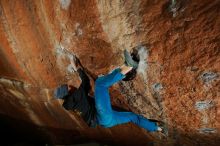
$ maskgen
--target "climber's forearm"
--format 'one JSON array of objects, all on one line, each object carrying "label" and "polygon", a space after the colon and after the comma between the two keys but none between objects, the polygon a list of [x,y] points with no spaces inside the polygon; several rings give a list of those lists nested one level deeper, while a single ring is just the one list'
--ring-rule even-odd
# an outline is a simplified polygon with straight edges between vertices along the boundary
[{"label": "climber's forearm", "polygon": [[123,65],[119,68],[121,69],[121,73],[124,75],[133,69],[132,68],[132,67],[124,65]]}]

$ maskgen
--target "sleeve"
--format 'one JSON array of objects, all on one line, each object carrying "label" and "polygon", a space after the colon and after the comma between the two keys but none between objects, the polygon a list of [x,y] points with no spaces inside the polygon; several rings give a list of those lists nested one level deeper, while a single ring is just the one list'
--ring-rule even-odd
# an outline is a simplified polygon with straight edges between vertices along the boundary
[{"label": "sleeve", "polygon": [[90,85],[90,81],[88,76],[86,74],[82,69],[79,69],[77,70],[82,81],[82,82],[79,88],[85,90],[86,94],[88,94],[91,87]]},{"label": "sleeve", "polygon": [[72,110],[74,105],[74,103],[75,101],[73,96],[71,95],[70,95],[66,97],[65,96],[64,101],[62,106],[67,110]]}]

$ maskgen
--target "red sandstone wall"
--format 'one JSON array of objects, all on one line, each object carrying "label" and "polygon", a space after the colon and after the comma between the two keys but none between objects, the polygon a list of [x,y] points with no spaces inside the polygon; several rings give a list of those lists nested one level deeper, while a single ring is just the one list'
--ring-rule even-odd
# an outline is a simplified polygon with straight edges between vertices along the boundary
[{"label": "red sandstone wall", "polygon": [[[219,111],[220,83],[219,79],[220,73],[220,0],[214,0],[160,0],[156,1],[146,0],[139,1],[131,0],[115,0],[111,1],[105,0],[38,0],[0,0],[0,62],[1,66],[0,75],[0,90],[1,94],[0,107],[0,113],[4,115],[35,124],[42,127],[50,127],[62,129],[71,129],[86,139],[90,138],[98,140],[111,141],[124,145],[133,144],[146,145],[149,140],[159,145],[165,142],[169,145],[177,144],[182,145],[218,145],[220,125]],[[111,129],[88,129],[82,121],[73,113],[68,112],[63,109],[60,102],[53,99],[53,89],[58,85],[71,80],[79,83],[77,75],[73,73],[69,67],[69,54],[75,54],[80,59],[82,64],[93,77],[107,72],[123,63],[122,51],[126,48],[130,51],[137,46],[144,48],[144,52],[139,52],[141,61],[137,76],[134,81],[120,83],[111,89],[113,104],[120,107],[142,114],[146,117],[167,122],[170,136],[162,139],[160,134],[149,134],[133,126],[128,125],[115,127]],[[51,135],[56,135],[56,132],[50,132]],[[56,142],[55,138],[51,140]]]}]

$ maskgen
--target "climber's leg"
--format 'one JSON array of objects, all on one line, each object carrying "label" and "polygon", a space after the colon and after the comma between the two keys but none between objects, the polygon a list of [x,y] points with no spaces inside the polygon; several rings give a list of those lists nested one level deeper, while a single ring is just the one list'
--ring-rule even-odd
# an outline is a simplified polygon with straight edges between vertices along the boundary
[{"label": "climber's leg", "polygon": [[107,87],[107,88],[111,86],[115,83],[119,81],[125,77],[121,72],[121,70],[122,69],[118,68],[114,70],[110,73],[106,75],[100,77],[96,80],[95,85],[97,87]]},{"label": "climber's leg", "polygon": [[152,122],[140,115],[136,114],[132,112],[121,112],[113,111],[113,117],[112,115],[113,119],[111,126],[112,124],[112,126],[125,123],[131,122],[146,130],[150,132],[157,131],[158,129],[158,127],[156,123],[154,122]]},{"label": "climber's leg", "polygon": [[109,92],[107,87],[101,86],[95,86],[95,104],[97,112],[97,116],[98,122],[100,125],[106,127],[104,126],[109,124],[112,120],[112,109],[111,105]]},{"label": "climber's leg", "polygon": [[99,124],[105,127],[111,127],[112,119],[113,121],[112,109],[110,99],[109,90],[108,90],[110,86],[111,86],[124,78],[127,73],[132,70],[132,67],[124,65],[121,66],[121,67],[114,70],[110,73],[104,76],[99,77],[95,82],[95,104],[97,112],[97,117]]},{"label": "climber's leg", "polygon": [[112,109],[110,99],[109,90],[108,90],[110,86],[124,78],[124,76],[121,72],[121,70],[119,67],[112,72],[111,73],[104,76],[98,78],[95,83],[95,104],[97,112],[97,117],[99,124],[105,127],[108,127],[112,120]]}]

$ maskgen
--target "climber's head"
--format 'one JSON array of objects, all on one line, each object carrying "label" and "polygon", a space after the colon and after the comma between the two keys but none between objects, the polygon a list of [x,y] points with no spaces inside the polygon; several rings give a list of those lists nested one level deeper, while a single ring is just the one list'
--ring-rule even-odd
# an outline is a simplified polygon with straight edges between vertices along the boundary
[{"label": "climber's head", "polygon": [[67,96],[72,94],[76,89],[76,87],[75,87],[71,84],[64,84],[59,86],[55,89],[54,93],[54,97],[57,99],[63,99],[64,97],[68,97]]},{"label": "climber's head", "polygon": [[62,85],[56,88],[54,92],[54,97],[57,99],[61,99],[68,95],[68,86],[69,85],[66,84]]}]

